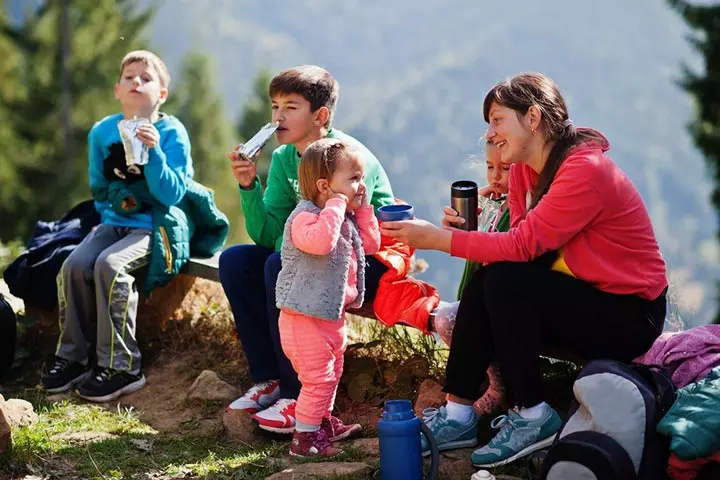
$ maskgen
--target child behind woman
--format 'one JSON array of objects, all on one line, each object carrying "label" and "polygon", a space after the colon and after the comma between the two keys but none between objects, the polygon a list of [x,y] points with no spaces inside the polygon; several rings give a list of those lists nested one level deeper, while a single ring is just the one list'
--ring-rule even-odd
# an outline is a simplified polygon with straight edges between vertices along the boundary
[{"label": "child behind woman", "polygon": [[[486,142],[486,171],[487,185],[479,190],[479,195],[495,200],[500,201],[500,210],[490,230],[497,231],[508,231],[510,226],[509,210],[505,198],[508,192],[509,164],[503,163],[497,147],[492,142]],[[473,406],[478,416],[489,415],[501,408],[505,397],[503,384],[496,364],[492,364],[488,369],[489,387],[482,397],[475,402]],[[438,307],[433,324],[435,330],[445,343],[450,347],[456,314],[460,301],[452,303],[443,303]],[[458,300],[462,297],[467,282],[481,265],[467,260],[458,291]]]},{"label": "child behind woman", "polygon": [[342,373],[347,334],[344,322],[345,308],[362,306],[365,286],[364,273],[365,255],[376,253],[380,244],[379,226],[368,200],[363,182],[365,165],[359,151],[340,140],[325,138],[312,143],[303,153],[298,172],[299,187],[303,198],[286,222],[281,252],[282,266],[276,288],[277,307],[281,309],[279,323],[282,347],[297,373],[302,385],[296,408],[296,425],[289,453],[296,456],[332,456],[340,452],[331,442],[344,439],[360,431],[360,425],[345,425],[331,413],[337,389]]}]

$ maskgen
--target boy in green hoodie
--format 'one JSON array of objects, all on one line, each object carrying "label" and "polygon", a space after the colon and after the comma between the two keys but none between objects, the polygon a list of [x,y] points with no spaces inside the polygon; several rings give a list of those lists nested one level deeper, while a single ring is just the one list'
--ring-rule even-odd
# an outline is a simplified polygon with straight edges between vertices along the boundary
[{"label": "boy in green hoodie", "polygon": [[[366,165],[364,180],[370,202],[375,208],[395,202],[388,177],[376,157],[360,142],[333,127],[333,119],[338,99],[338,82],[322,67],[307,65],[284,70],[272,79],[269,89],[273,112],[272,121],[279,124],[276,134],[280,146],[273,152],[265,193],[257,176],[255,163],[244,159],[235,152],[229,153],[233,174],[238,181],[247,232],[256,245],[235,245],[222,253],[219,263],[219,277],[234,314],[237,331],[245,352],[254,386],[230,405],[229,409],[250,412],[263,429],[280,433],[291,433],[295,426],[295,403],[301,387],[296,373],[281,347],[278,325],[279,312],[275,300],[275,286],[281,266],[279,249],[281,245],[285,222],[299,201],[298,166],[302,154],[309,144],[321,138],[337,138],[356,147],[362,152]],[[367,257],[365,302],[372,302],[385,267],[373,257]],[[329,425],[330,430],[342,431],[337,425]],[[330,431],[328,437],[332,440],[336,435]]]}]

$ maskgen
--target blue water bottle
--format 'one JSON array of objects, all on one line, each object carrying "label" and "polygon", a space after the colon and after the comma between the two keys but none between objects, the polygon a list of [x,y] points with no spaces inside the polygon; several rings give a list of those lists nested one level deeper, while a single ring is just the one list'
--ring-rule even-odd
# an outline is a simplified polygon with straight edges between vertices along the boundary
[{"label": "blue water bottle", "polygon": [[416,417],[409,400],[391,400],[385,402],[385,409],[381,419],[378,423],[380,458],[380,472],[382,480],[423,480],[423,468],[420,432],[424,434],[429,441],[432,457],[431,470],[426,479],[431,480],[436,479],[439,463],[439,454],[436,443],[426,424]]}]

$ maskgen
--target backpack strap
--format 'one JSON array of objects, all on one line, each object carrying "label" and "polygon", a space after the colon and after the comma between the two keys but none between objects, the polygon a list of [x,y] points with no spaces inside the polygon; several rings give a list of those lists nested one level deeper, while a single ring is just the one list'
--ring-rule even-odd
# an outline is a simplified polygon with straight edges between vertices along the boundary
[{"label": "backpack strap", "polygon": [[654,391],[656,400],[663,414],[668,411],[675,399],[677,390],[665,368],[655,365],[646,365],[635,363],[631,363],[629,367],[648,382]]}]

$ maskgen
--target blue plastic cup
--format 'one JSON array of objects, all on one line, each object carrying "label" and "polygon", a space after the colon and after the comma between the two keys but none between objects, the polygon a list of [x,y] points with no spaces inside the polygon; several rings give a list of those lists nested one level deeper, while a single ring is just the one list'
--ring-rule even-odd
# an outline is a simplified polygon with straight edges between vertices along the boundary
[{"label": "blue plastic cup", "polygon": [[408,220],[414,218],[414,210],[412,205],[402,204],[394,204],[380,207],[377,211],[377,217],[380,222],[388,222],[393,221]]}]

